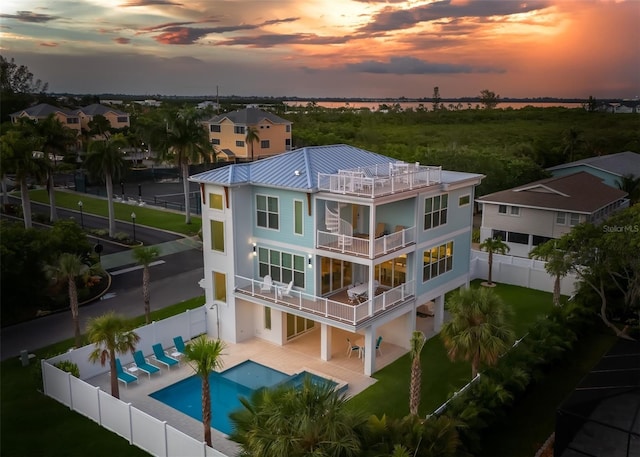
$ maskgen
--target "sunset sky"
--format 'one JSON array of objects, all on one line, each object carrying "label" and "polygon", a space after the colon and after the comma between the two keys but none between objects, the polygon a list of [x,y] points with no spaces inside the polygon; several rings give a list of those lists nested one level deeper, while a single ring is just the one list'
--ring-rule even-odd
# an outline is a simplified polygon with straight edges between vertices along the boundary
[{"label": "sunset sky", "polygon": [[632,98],[640,96],[640,0],[405,0],[3,0],[0,4],[0,54],[30,68],[35,77],[49,83],[49,91],[81,94],[196,95],[215,94],[218,85],[220,95],[324,97],[430,97],[437,85],[443,98],[476,96],[485,88],[505,97],[561,97]]}]

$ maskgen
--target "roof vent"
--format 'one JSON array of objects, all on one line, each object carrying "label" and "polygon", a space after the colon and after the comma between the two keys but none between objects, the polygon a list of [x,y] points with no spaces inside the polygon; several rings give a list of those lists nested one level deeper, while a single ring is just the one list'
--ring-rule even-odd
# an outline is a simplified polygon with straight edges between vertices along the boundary
[{"label": "roof vent", "polygon": [[295,176],[300,176],[301,173],[300,170],[295,170],[294,173]]}]

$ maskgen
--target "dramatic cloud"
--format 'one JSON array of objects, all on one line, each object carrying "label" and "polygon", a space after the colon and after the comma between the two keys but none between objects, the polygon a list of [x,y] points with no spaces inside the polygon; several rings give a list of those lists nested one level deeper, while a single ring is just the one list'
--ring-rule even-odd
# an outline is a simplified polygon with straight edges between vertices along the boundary
[{"label": "dramatic cloud", "polygon": [[503,73],[504,69],[482,68],[474,68],[469,65],[445,63],[436,63],[424,61],[411,57],[390,57],[389,62],[371,61],[365,61],[358,63],[345,65],[346,70],[352,72],[356,72],[380,74],[394,74],[398,75],[419,74],[438,74],[475,73]]},{"label": "dramatic cloud", "polygon": [[128,44],[132,41],[128,38],[120,37],[116,38],[115,37],[114,41],[119,44]]},{"label": "dramatic cloud", "polygon": [[10,19],[14,19],[22,22],[33,23],[44,23],[55,20],[60,19],[60,17],[36,13],[29,11],[17,11],[16,14],[0,14],[0,18]]},{"label": "dramatic cloud", "polygon": [[320,45],[341,44],[348,41],[348,37],[324,37],[313,34],[299,34],[281,35],[276,34],[272,35],[243,36],[220,41],[215,44],[219,46],[246,46],[254,48],[268,48],[286,44],[311,45]]},{"label": "dramatic cloud", "polygon": [[119,6],[126,7],[133,7],[154,6],[161,6],[165,5],[170,6],[183,6],[183,4],[181,3],[163,0],[136,0],[130,1],[122,4]]}]

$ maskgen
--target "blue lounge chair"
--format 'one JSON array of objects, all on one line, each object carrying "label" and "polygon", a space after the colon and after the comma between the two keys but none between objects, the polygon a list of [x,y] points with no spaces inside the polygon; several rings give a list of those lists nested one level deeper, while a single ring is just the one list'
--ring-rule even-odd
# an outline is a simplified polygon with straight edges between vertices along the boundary
[{"label": "blue lounge chair", "polygon": [[126,388],[128,384],[135,381],[135,382],[139,381],[137,377],[125,371],[124,370],[120,361],[117,357],[116,360],[116,369],[118,381],[123,382]]},{"label": "blue lounge chair", "polygon": [[171,354],[174,356],[174,357],[180,355],[180,356],[184,355],[185,351],[185,344],[181,335],[178,336],[174,337],[173,339],[175,346],[175,352]]},{"label": "blue lounge chair", "polygon": [[154,357],[158,362],[163,364],[169,369],[175,365],[179,365],[179,360],[176,359],[165,354],[161,344],[159,343],[152,346],[154,353]]},{"label": "blue lounge chair", "polygon": [[150,379],[152,373],[160,372],[159,368],[149,363],[145,358],[142,352],[139,350],[134,353],[134,361],[136,365],[139,370],[148,374]]}]

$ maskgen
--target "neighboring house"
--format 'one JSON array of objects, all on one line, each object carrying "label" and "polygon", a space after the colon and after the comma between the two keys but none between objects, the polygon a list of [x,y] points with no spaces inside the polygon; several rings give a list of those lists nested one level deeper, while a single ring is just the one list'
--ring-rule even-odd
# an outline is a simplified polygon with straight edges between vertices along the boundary
[{"label": "neighboring house", "polygon": [[575,173],[580,171],[584,171],[598,177],[603,180],[605,184],[613,187],[618,188],[618,182],[623,176],[631,174],[636,177],[640,177],[640,154],[629,151],[619,153],[588,158],[548,168],[547,170],[551,172],[553,176],[564,176]]},{"label": "neighboring house", "polygon": [[609,216],[612,212],[628,206],[627,193],[607,185],[600,178],[583,171],[569,175],[549,178],[480,197],[475,200],[482,205],[482,222],[480,230],[480,240],[492,237],[499,237],[509,245],[511,255],[526,257],[532,248],[550,239],[558,238],[570,231],[572,227],[583,222],[597,222]]},{"label": "neighboring house", "polygon": [[82,129],[90,130],[89,124],[96,115],[101,115],[107,119],[113,129],[119,129],[130,126],[130,119],[128,113],[106,106],[99,104],[92,104],[75,110],[80,120]]},{"label": "neighboring house", "polygon": [[13,123],[17,123],[19,118],[27,117],[28,118],[37,121],[46,119],[52,114],[65,126],[79,133],[81,132],[81,126],[80,119],[77,113],[73,110],[57,107],[46,103],[42,103],[10,114],[10,117]]},{"label": "neighboring house", "polygon": [[[374,348],[377,336],[408,351],[411,333],[416,327],[416,307],[434,301],[434,328],[438,332],[443,318],[445,293],[469,283],[470,252],[474,190],[484,176],[406,163],[347,145],[332,145],[303,148],[251,163],[235,164],[194,175],[189,180],[200,184],[202,201],[204,274],[203,284],[208,307],[217,311],[208,313],[208,329],[219,329],[216,337],[235,343],[257,337],[278,345],[314,329],[319,331],[318,356],[325,360],[331,359],[332,346],[343,348],[347,341],[337,337],[332,341],[334,329],[360,333],[367,348]],[[375,349],[364,353],[364,371],[368,376],[375,371]]]},{"label": "neighboring house", "polygon": [[[282,153],[291,150],[291,122],[273,114],[256,108],[247,108],[222,114],[203,122],[207,129],[211,143],[224,159],[231,161],[241,160],[246,161],[252,159],[252,148],[253,146],[253,159],[258,159]],[[259,139],[251,145],[245,141],[248,128],[255,128]]]}]

